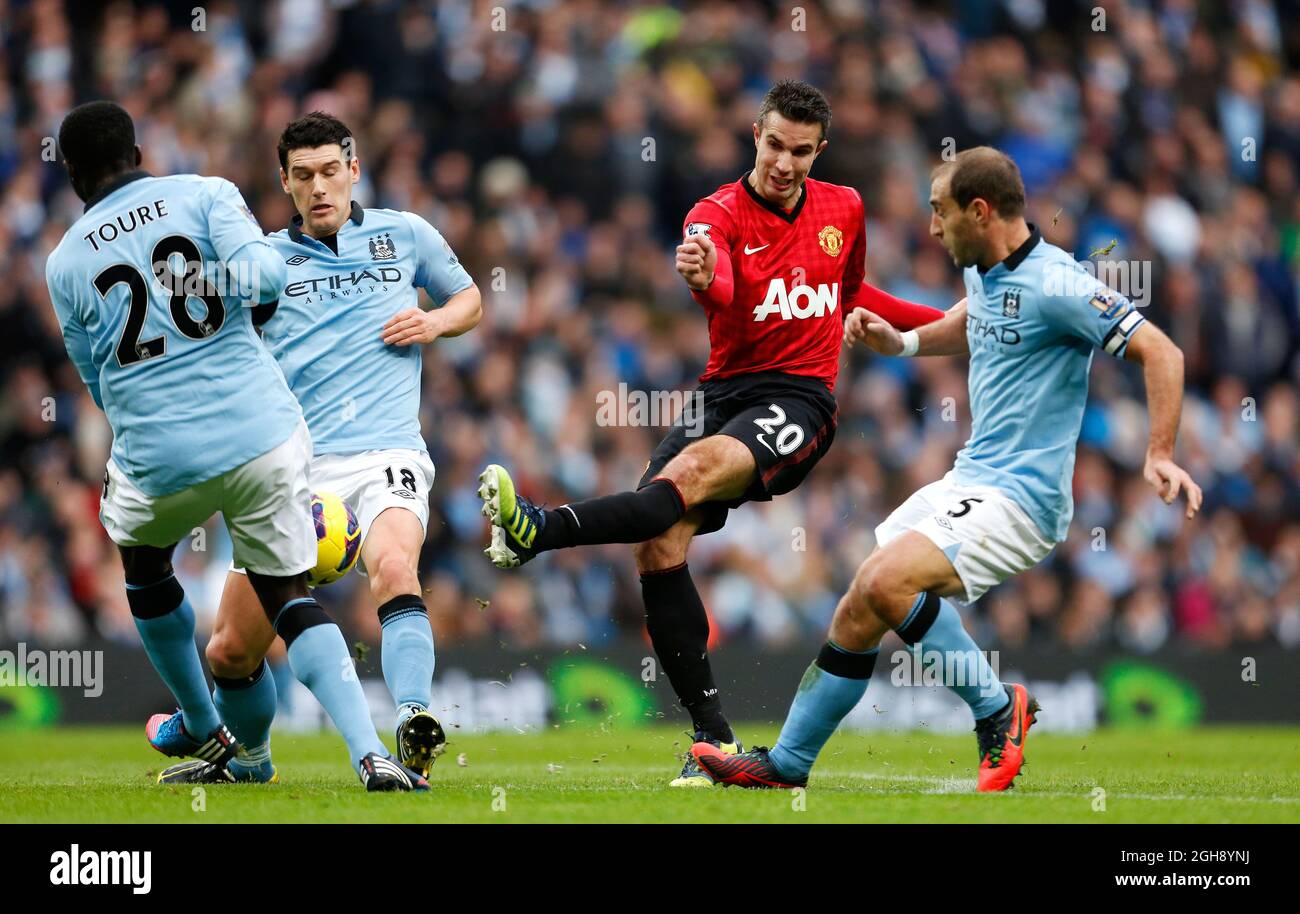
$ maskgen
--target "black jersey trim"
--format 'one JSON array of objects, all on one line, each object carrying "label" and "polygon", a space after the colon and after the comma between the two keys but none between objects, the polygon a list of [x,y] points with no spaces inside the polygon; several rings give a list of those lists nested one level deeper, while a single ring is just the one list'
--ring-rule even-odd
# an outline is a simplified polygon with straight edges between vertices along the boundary
[{"label": "black jersey trim", "polygon": [[154,177],[148,171],[141,169],[134,169],[119,174],[105,184],[85,202],[83,213],[87,212],[95,205],[111,194],[130,183],[140,179]]},{"label": "black jersey trim", "polygon": [[762,197],[753,187],[748,180],[752,172],[747,172],[738,181],[753,201],[763,208],[781,218],[788,223],[793,224],[802,210],[808,197],[808,189],[806,179],[802,184],[800,198],[793,209],[788,212],[778,205],[771,202]]},{"label": "black jersey trim", "polygon": [[[999,263],[1009,271],[1013,271],[1023,262],[1042,239],[1041,233],[1037,226],[1032,223],[1028,223],[1030,234],[1026,241]],[[979,269],[981,275],[986,274],[989,270]]]}]

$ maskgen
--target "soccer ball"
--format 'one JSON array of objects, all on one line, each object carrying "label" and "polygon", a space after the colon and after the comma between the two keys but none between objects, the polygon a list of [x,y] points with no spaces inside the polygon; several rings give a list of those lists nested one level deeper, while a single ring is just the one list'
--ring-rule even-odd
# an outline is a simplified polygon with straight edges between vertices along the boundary
[{"label": "soccer ball", "polygon": [[356,565],[361,542],[361,533],[358,520],[350,507],[334,493],[321,492],[312,494],[311,508],[317,539],[317,562],[314,568],[308,571],[308,585],[315,587],[334,582],[342,578]]}]

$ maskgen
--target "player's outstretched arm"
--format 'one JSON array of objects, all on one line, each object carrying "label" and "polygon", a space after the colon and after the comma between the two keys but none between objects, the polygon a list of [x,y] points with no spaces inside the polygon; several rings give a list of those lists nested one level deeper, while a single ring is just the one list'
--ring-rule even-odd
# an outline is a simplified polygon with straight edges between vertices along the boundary
[{"label": "player's outstretched arm", "polygon": [[[937,320],[905,333],[876,313],[863,307],[856,308],[846,317],[844,339],[847,346],[860,341],[880,354],[893,356],[906,355],[963,355],[969,352],[966,331],[967,299],[962,299]],[[906,352],[909,336],[916,347],[914,351]]]},{"label": "player's outstretched arm", "polygon": [[439,338],[458,336],[476,327],[482,316],[481,293],[475,283],[449,297],[441,307],[426,311],[416,308],[407,309],[395,315],[383,326],[382,335],[385,344],[402,346],[430,343]]},{"label": "player's outstretched arm", "polygon": [[1172,504],[1182,490],[1187,495],[1187,518],[1193,518],[1202,504],[1202,491],[1186,471],[1173,461],[1174,447],[1181,414],[1184,373],[1184,363],[1182,351],[1157,327],[1146,320],[1135,330],[1127,345],[1125,357],[1142,365],[1147,394],[1150,434],[1143,475],[1167,504]]},{"label": "player's outstretched arm", "polygon": [[945,312],[935,308],[901,299],[871,285],[863,281],[851,297],[846,294],[846,301],[850,303],[850,310],[857,308],[864,308],[878,316],[900,330],[905,331],[914,329],[940,321],[945,316]]}]

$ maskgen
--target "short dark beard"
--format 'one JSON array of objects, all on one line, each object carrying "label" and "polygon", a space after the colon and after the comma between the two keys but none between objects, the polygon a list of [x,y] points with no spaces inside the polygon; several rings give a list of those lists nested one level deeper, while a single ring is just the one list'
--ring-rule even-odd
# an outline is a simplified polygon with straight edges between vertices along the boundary
[{"label": "short dark beard", "polygon": [[949,253],[954,265],[960,269],[964,269],[978,264],[979,260],[978,256],[973,257],[968,254],[964,259],[955,248],[949,248]]}]

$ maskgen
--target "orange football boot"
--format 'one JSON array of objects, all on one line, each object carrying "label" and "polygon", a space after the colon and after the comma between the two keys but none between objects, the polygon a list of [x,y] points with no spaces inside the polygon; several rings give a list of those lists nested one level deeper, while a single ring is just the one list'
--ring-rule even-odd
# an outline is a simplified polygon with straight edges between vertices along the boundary
[{"label": "orange football boot", "polygon": [[1011,701],[1006,709],[977,722],[975,728],[979,749],[978,792],[1000,792],[1012,787],[1024,764],[1024,745],[1027,732],[1034,723],[1041,707],[1022,684],[1005,685]]},{"label": "orange football boot", "polygon": [[789,789],[806,787],[808,778],[792,779],[783,776],[770,761],[768,747],[756,747],[750,750],[730,755],[709,742],[696,742],[691,749],[691,754],[702,768],[709,773],[716,782],[728,786],[762,789],[776,788]]}]

